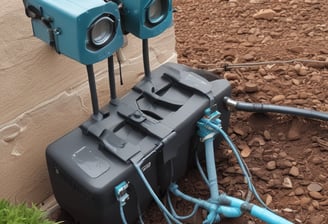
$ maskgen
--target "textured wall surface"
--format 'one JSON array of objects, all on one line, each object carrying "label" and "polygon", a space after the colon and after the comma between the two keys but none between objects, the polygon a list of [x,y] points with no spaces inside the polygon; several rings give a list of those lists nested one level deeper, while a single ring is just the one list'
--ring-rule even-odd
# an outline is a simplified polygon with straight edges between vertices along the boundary
[{"label": "textured wall surface", "polygon": [[[51,189],[48,177],[45,160],[45,149],[47,145],[70,130],[76,127],[90,116],[91,110],[87,75],[84,66],[62,55],[58,55],[54,50],[33,36],[30,21],[25,15],[22,0],[17,0],[3,2],[0,13],[0,130],[0,198],[6,198],[14,201],[39,202],[51,195]],[[122,95],[143,77],[143,68],[141,50],[141,41],[128,34],[128,45],[122,49],[122,66],[124,85],[119,85],[118,67],[116,63],[116,75],[118,95]],[[150,40],[150,60],[152,69],[167,61],[176,61],[174,28],[170,28],[163,34]],[[96,78],[100,105],[106,104],[109,99],[109,94],[106,63],[102,62],[95,65]]]}]

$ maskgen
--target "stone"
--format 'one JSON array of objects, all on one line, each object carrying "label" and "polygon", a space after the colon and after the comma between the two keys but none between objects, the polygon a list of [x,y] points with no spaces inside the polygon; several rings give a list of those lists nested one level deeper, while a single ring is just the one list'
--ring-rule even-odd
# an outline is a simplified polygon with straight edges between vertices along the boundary
[{"label": "stone", "polygon": [[321,201],[320,200],[319,205],[324,206],[328,206],[328,199],[327,199],[323,201]]},{"label": "stone", "polygon": [[322,174],[321,175],[320,173],[319,178],[321,181],[326,181],[327,180],[327,176]]},{"label": "stone", "polygon": [[293,84],[298,86],[299,84],[300,86],[300,81],[297,79],[292,79],[292,82]]},{"label": "stone", "polygon": [[264,139],[268,141],[271,140],[271,134],[268,130],[264,130],[263,134],[264,138]]},{"label": "stone", "polygon": [[284,151],[282,150],[280,151],[279,152],[279,157],[284,158],[285,158],[289,155]]},{"label": "stone", "polygon": [[319,209],[320,207],[320,205],[318,201],[317,200],[313,200],[312,202],[312,206],[316,209]]},{"label": "stone", "polygon": [[261,43],[264,44],[269,42],[273,39],[272,38],[271,36],[266,36],[262,41]]},{"label": "stone", "polygon": [[277,103],[285,100],[286,97],[284,97],[286,96],[281,94],[279,95],[274,96],[271,100],[272,103]]},{"label": "stone", "polygon": [[290,208],[285,208],[283,209],[282,210],[282,211],[290,213],[294,213],[296,211]]},{"label": "stone", "polygon": [[238,74],[230,72],[225,72],[224,77],[225,79],[230,80],[239,80],[240,78],[238,75]]},{"label": "stone", "polygon": [[282,160],[279,160],[275,163],[277,163],[277,167],[281,169],[290,168],[293,166],[292,163],[293,162],[289,162],[291,161],[284,159],[280,159]]},{"label": "stone", "polygon": [[271,20],[278,16],[278,15],[274,10],[270,9],[261,9],[261,10],[254,14],[253,17],[255,19]]},{"label": "stone", "polygon": [[297,140],[301,138],[301,134],[302,124],[298,119],[294,119],[292,122],[287,134],[287,139],[291,141],[293,141]]},{"label": "stone", "polygon": [[324,196],[320,193],[315,191],[311,191],[310,193],[309,191],[309,196],[314,199],[319,200],[324,198]]},{"label": "stone", "polygon": [[267,182],[271,179],[269,176],[268,177],[265,170],[262,169],[264,168],[255,167],[254,168],[250,168],[251,173],[256,176],[260,179]]},{"label": "stone", "polygon": [[314,155],[316,156],[313,156],[312,160],[311,160],[313,164],[318,165],[322,163],[322,158],[320,156]]},{"label": "stone", "polygon": [[256,136],[252,138],[248,143],[248,145],[253,146],[259,146],[257,145],[263,146],[265,145],[265,141],[262,136]]},{"label": "stone", "polygon": [[293,185],[291,179],[289,177],[285,177],[283,180],[282,186],[286,188],[291,189],[293,188]]},{"label": "stone", "polygon": [[286,49],[292,53],[298,54],[303,52],[305,50],[303,48],[298,46],[299,47],[293,47]]},{"label": "stone", "polygon": [[294,191],[294,192],[296,196],[300,196],[304,194],[305,193],[303,188],[301,187],[297,187]]},{"label": "stone", "polygon": [[317,224],[321,224],[325,223],[325,216],[321,215],[313,215],[308,219],[310,220],[306,223]]},{"label": "stone", "polygon": [[300,204],[302,207],[306,207],[304,206],[308,204],[311,202],[311,198],[307,197],[302,197],[300,200]]},{"label": "stone", "polygon": [[290,170],[289,169],[289,174],[292,176],[296,177],[299,176],[300,172],[299,174],[299,170],[296,166],[292,166]]},{"label": "stone", "polygon": [[258,71],[261,76],[265,76],[267,73],[265,69],[264,68],[260,68]]},{"label": "stone", "polygon": [[294,66],[294,70],[298,73],[299,73],[301,68],[301,64],[297,64]]},{"label": "stone", "polygon": [[269,161],[266,165],[266,169],[271,170],[272,170],[276,169],[277,165],[276,167],[276,161]]},{"label": "stone", "polygon": [[308,74],[308,70],[305,66],[301,66],[299,72],[296,73],[300,76],[306,76]]},{"label": "stone", "polygon": [[245,86],[244,89],[246,93],[254,93],[258,91],[258,89],[259,89],[257,84],[253,82],[248,82],[246,84],[245,82]]},{"label": "stone", "polygon": [[250,53],[247,54],[242,57],[245,61],[250,61],[254,60],[255,57],[254,54]]},{"label": "stone", "polygon": [[248,145],[247,146],[246,142],[242,142],[242,143],[238,145],[238,147],[241,151],[241,156],[244,158],[250,157],[248,156],[250,155],[252,151]]},{"label": "stone", "polygon": [[233,128],[233,132],[237,134],[237,135],[244,136],[246,135],[246,133],[243,129],[238,126],[234,126]]},{"label": "stone", "polygon": [[310,192],[320,192],[322,190],[322,186],[319,184],[314,182],[312,183],[307,186],[307,190]]},{"label": "stone", "polygon": [[273,200],[271,195],[269,194],[268,194],[265,201],[265,203],[268,207],[272,202],[272,200]]},{"label": "stone", "polygon": [[270,179],[268,182],[268,187],[273,188],[281,188],[281,181],[278,179]]}]

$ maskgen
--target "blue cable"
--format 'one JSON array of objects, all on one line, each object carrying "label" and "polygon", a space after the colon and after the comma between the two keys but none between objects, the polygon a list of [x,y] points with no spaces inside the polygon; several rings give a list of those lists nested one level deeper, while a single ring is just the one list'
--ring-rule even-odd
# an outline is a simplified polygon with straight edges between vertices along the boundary
[{"label": "blue cable", "polygon": [[[208,119],[209,115],[199,121],[201,127],[200,131],[200,135],[205,142],[205,149],[207,149],[206,159],[207,169],[209,173],[210,179],[206,176],[200,164],[197,152],[196,155],[196,163],[202,177],[210,189],[211,193],[211,198],[207,201],[200,199],[194,198],[179,191],[177,185],[172,182],[168,189],[175,195],[195,204],[193,210],[189,215],[179,216],[174,209],[169,193],[167,193],[167,199],[171,212],[168,211],[156,194],[147,180],[140,167],[140,163],[133,159],[132,162],[144,184],[159,207],[168,223],[171,224],[171,220],[177,224],[182,224],[179,220],[188,219],[195,215],[200,206],[201,207],[205,208],[209,213],[203,223],[204,224],[211,224],[220,221],[219,213],[226,217],[238,217],[242,214],[244,210],[250,213],[251,215],[271,224],[292,224],[292,223],[276,214],[267,207],[258,194],[252,182],[250,173],[247,166],[241,157],[236,147],[232,141],[222,128],[220,119]],[[214,137],[216,133],[220,133],[230,146],[246,179],[250,191],[254,194],[257,199],[264,207],[260,207],[254,204],[249,203],[248,198],[246,201],[225,195],[220,195],[217,189],[217,180],[213,178],[216,176],[215,167],[212,160],[214,159],[213,143]],[[120,211],[123,223],[123,224],[127,224],[123,209],[123,205],[120,201]],[[219,112],[212,113],[216,116]],[[142,218],[140,223],[143,223]],[[215,184],[216,188],[214,189]]]},{"label": "blue cable", "polygon": [[201,166],[197,152],[195,154],[196,164],[201,176],[208,187],[209,187],[209,182]]},{"label": "blue cable", "polygon": [[231,148],[235,155],[245,177],[246,177],[249,188],[254,195],[261,204],[264,207],[268,210],[272,212],[273,212],[263,201],[256,190],[254,185],[253,184],[247,167],[243,160],[242,160],[238,150],[230,138],[225,132],[222,128],[216,128],[224,138],[227,142]]},{"label": "blue cable", "polygon": [[188,219],[194,216],[198,210],[199,209],[199,205],[197,204],[195,204],[192,212],[188,215],[183,216],[177,215],[177,214],[175,210],[170,197],[169,192],[167,194],[167,201],[169,205],[171,212],[175,218],[180,219],[178,220],[183,220]]},{"label": "blue cable", "polygon": [[167,215],[167,214],[163,212],[163,215],[167,223],[168,224],[172,224],[171,220],[170,219]]},{"label": "blue cable", "polygon": [[140,177],[144,183],[149,192],[161,210],[161,211],[177,224],[183,224],[173,216],[167,209],[163,204],[156,194],[153,190],[151,186],[147,180],[139,166],[134,162],[133,163],[133,164],[137,171]]},{"label": "blue cable", "polygon": [[120,213],[122,221],[123,224],[128,224],[125,216],[123,207],[124,205],[122,201],[121,200],[119,204],[120,204],[119,208],[120,206]]}]

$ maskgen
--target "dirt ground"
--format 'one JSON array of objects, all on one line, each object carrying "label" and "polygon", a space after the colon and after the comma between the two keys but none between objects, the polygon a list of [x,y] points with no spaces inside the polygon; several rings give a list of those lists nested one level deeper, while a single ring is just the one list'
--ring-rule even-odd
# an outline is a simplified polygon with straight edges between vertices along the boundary
[{"label": "dirt ground", "polygon": [[[178,56],[178,62],[194,67],[213,71],[229,80],[233,88],[232,98],[243,101],[280,104],[328,112],[328,63],[298,62],[288,63],[279,63],[250,67],[234,68],[223,73],[221,68],[224,64],[249,62],[282,61],[297,59],[328,61],[328,5],[326,0],[175,0],[174,5],[176,12],[174,13]],[[313,224],[328,223],[328,125],[324,122],[289,115],[273,114],[258,114],[236,111],[231,113],[229,134],[241,152],[253,176],[253,182],[260,196],[270,208],[295,223],[309,223]],[[243,198],[248,189],[230,148],[224,143],[216,151],[220,190],[230,195]],[[183,191],[194,196],[204,198],[208,197],[208,193],[197,170],[191,170],[179,184]],[[167,223],[154,203],[144,216],[145,223]],[[245,215],[237,219],[222,220],[222,223],[245,224],[262,223],[256,219]],[[192,205],[180,200],[174,200],[178,213],[183,214],[190,212]],[[187,223],[200,223],[206,215],[205,211],[201,211],[192,219]]]},{"label": "dirt ground", "polygon": [[[233,98],[237,100],[294,106],[328,112],[328,3],[324,0],[185,0],[174,1],[175,9],[175,23],[178,57],[179,63],[216,72],[230,81],[233,88]],[[232,112],[229,133],[241,152],[253,176],[253,181],[257,191],[270,208],[295,223],[307,223],[311,224],[328,223],[328,123],[288,115],[272,114],[256,114],[245,112]],[[235,159],[225,143],[216,151],[220,190],[238,197],[243,197],[247,189]],[[196,170],[190,172],[186,178],[179,183],[184,192],[203,198],[208,196],[207,190]],[[294,59],[300,59],[326,61],[327,63],[298,62],[290,63],[277,63],[266,65],[233,69],[222,73],[220,69],[224,64],[235,63],[275,61],[284,61]],[[146,215],[146,223],[166,223],[154,205]],[[222,223],[250,224],[262,222],[246,215],[238,219],[223,220]],[[193,207],[181,201],[176,201],[177,210],[185,214]],[[188,221],[190,223],[200,223],[206,213],[200,211],[197,217]]]}]

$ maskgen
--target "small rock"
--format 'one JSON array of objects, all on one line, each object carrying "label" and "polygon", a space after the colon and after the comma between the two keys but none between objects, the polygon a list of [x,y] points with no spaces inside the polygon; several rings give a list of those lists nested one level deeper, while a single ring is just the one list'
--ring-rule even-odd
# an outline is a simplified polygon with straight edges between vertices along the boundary
[{"label": "small rock", "polygon": [[275,19],[273,18],[279,15],[273,10],[271,9],[263,9],[259,11],[253,15],[254,20],[255,19],[259,19],[270,20]]},{"label": "small rock", "polygon": [[279,160],[275,163],[277,163],[277,167],[281,169],[290,168],[293,166],[291,162],[287,160]]},{"label": "small rock", "polygon": [[269,194],[268,194],[265,201],[265,203],[268,207],[272,202],[272,196]]},{"label": "small rock", "polygon": [[302,187],[297,187],[294,192],[296,196],[300,196],[304,194],[305,193]]},{"label": "small rock", "polygon": [[265,141],[262,136],[256,136],[252,138],[248,143],[248,145],[253,146],[254,146],[258,145],[263,146],[265,145]]},{"label": "small rock", "polygon": [[312,206],[316,209],[320,209],[320,205],[318,201],[317,200],[313,200],[312,202]]},{"label": "small rock", "polygon": [[250,53],[245,55],[242,57],[245,61],[250,61],[254,60],[254,56],[255,58],[254,54]]},{"label": "small rock", "polygon": [[262,41],[261,43],[263,44],[267,43],[272,40],[272,37],[270,36],[266,36]]},{"label": "small rock", "polygon": [[321,193],[313,191],[309,192],[310,197],[312,197],[314,199],[319,200],[324,198],[324,197]]},{"label": "small rock", "polygon": [[318,165],[322,163],[322,161],[321,157],[316,155],[316,157],[315,155],[312,159],[312,163],[316,165]]},{"label": "small rock", "polygon": [[222,178],[224,179],[219,179],[219,183],[222,185],[230,184],[232,181],[232,177],[231,176],[227,176],[227,177]]},{"label": "small rock", "polygon": [[263,134],[264,135],[264,139],[268,141],[271,140],[271,133],[267,130],[265,130]]},{"label": "small rock", "polygon": [[282,149],[279,153],[279,157],[284,158],[285,158],[289,155],[284,151]]},{"label": "small rock", "polygon": [[320,202],[319,201],[319,205],[324,206],[328,206],[328,199],[325,200]]},{"label": "small rock", "polygon": [[290,175],[296,177],[299,175],[299,170],[296,166],[292,166],[289,172]]},{"label": "small rock", "polygon": [[268,186],[271,188],[281,188],[281,181],[278,179],[270,179],[268,182]]},{"label": "small rock", "polygon": [[313,215],[309,218],[308,223],[315,224],[320,224],[324,223],[325,220],[325,216],[321,215]]},{"label": "small rock", "polygon": [[261,68],[257,71],[259,72],[261,76],[265,76],[267,73],[265,69]]},{"label": "small rock", "polygon": [[271,99],[272,104],[273,103],[275,103],[285,100],[286,96],[285,98],[285,95],[277,95],[275,96]]},{"label": "small rock", "polygon": [[290,208],[285,208],[283,209],[282,210],[282,211],[290,213],[294,213],[296,211]]},{"label": "small rock", "polygon": [[308,191],[313,192],[318,192],[322,190],[322,186],[319,184],[314,182],[312,183],[311,184],[307,186]]},{"label": "small rock", "polygon": [[293,84],[298,86],[299,84],[300,86],[300,81],[296,79],[292,79],[292,82]]},{"label": "small rock", "polygon": [[300,204],[302,207],[306,207],[304,206],[308,204],[311,202],[311,198],[307,197],[302,197],[300,200]]},{"label": "small rock", "polygon": [[286,49],[292,53],[294,53],[298,54],[303,52],[305,50],[301,47],[293,47]]},{"label": "small rock", "polygon": [[298,119],[294,119],[291,124],[291,125],[287,134],[287,139],[291,141],[297,140],[301,138],[301,134],[302,124]]},{"label": "small rock", "polygon": [[224,77],[225,79],[230,80],[239,80],[240,79],[238,75],[235,73],[229,72],[225,72]]},{"label": "small rock", "polygon": [[297,74],[300,76],[306,76],[308,74],[308,70],[305,66],[301,66],[299,72]]},{"label": "small rock", "polygon": [[259,89],[257,84],[252,82],[247,82],[246,84],[245,82],[245,86],[244,89],[246,93],[253,93],[258,91],[258,89]]},{"label": "small rock", "polygon": [[301,66],[300,64],[296,64],[294,67],[295,70],[298,74],[300,72]]},{"label": "small rock", "polygon": [[256,167],[254,168],[250,168],[252,174],[258,177],[258,178],[267,182],[271,180],[271,178],[267,175],[265,170],[263,170],[263,168]]},{"label": "small rock", "polygon": [[244,136],[245,138],[246,133],[243,129],[237,126],[234,126],[233,128],[233,132],[237,134],[237,135]]},{"label": "small rock", "polygon": [[246,142],[242,142],[242,143],[238,145],[238,147],[241,151],[241,156],[244,158],[250,157],[248,156],[250,155],[252,151],[248,145],[247,146]]},{"label": "small rock", "polygon": [[328,49],[320,49],[320,53],[323,54],[328,54]]},{"label": "small rock", "polygon": [[309,213],[310,211],[310,213],[314,211],[314,207],[311,205],[309,205],[308,209],[307,207],[308,211]]},{"label": "small rock", "polygon": [[277,165],[276,167],[276,161],[269,161],[266,165],[266,169],[271,170],[272,170],[276,169]]},{"label": "small rock", "polygon": [[286,140],[286,135],[284,133],[280,132],[278,134],[278,138],[281,142],[282,141]]},{"label": "small rock", "polygon": [[274,75],[272,75],[268,74],[270,75],[266,75],[262,78],[265,79],[267,81],[275,80],[276,78],[276,76]]},{"label": "small rock", "polygon": [[322,174],[321,175],[320,173],[319,178],[321,181],[326,181],[327,180],[327,176]]},{"label": "small rock", "polygon": [[282,184],[283,186],[284,187],[290,189],[294,188],[293,187],[292,181],[291,181],[289,177],[285,177]]}]

